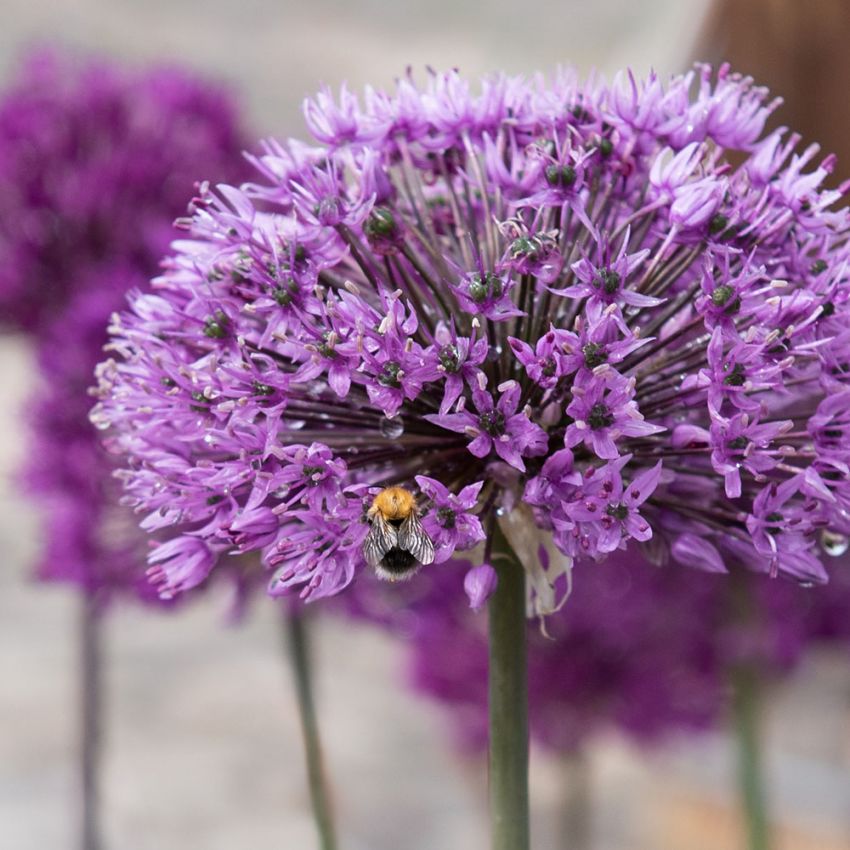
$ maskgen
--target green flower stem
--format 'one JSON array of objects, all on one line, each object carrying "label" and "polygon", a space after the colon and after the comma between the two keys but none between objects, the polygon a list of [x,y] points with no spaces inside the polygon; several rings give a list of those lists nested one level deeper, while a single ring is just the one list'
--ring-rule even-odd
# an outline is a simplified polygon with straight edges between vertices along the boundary
[{"label": "green flower stem", "polygon": [[100,801],[99,770],[101,759],[101,741],[100,730],[102,710],[101,675],[102,651],[102,615],[101,606],[94,595],[84,591],[81,597],[79,632],[80,733],[80,822],[79,847],[83,850],[98,850],[102,847],[99,805]]},{"label": "green flower stem", "polygon": [[498,574],[498,586],[489,601],[489,731],[490,744],[489,765],[491,840],[492,850],[529,850],[528,740],[525,581],[524,569],[497,523],[493,535],[492,563]]},{"label": "green flower stem", "polygon": [[742,665],[733,671],[733,710],[735,731],[737,738],[739,783],[743,813],[746,823],[749,850],[769,850],[770,844],[769,828],[766,808],[760,732],[760,684],[758,672],[751,667]]},{"label": "green flower stem", "polygon": [[318,833],[322,850],[336,850],[337,843],[329,790],[325,773],[317,719],[312,690],[309,644],[304,614],[293,607],[285,615],[285,624],[287,649],[291,662],[301,724],[309,786],[314,819]]}]

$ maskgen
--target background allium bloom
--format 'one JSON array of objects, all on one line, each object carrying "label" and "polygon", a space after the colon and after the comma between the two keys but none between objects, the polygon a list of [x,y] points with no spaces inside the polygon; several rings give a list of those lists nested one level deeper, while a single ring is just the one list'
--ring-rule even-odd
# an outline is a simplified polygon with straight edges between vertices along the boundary
[{"label": "background allium bloom", "polygon": [[[595,734],[616,729],[643,744],[653,744],[672,735],[700,731],[723,723],[729,709],[730,679],[741,664],[770,684],[794,672],[808,648],[830,644],[850,651],[850,563],[846,559],[831,570],[829,587],[804,588],[738,569],[734,576],[715,576],[682,570],[673,564],[660,568],[647,563],[632,546],[609,556],[603,563],[577,566],[569,608],[546,619],[548,637],[529,624],[529,704],[531,733],[538,743],[560,752],[573,752],[590,743]],[[377,625],[404,638],[407,678],[412,687],[445,707],[448,726],[461,748],[481,751],[487,743],[487,625],[471,611],[461,588],[477,590],[490,568],[457,561],[423,575],[415,582],[385,593],[373,583],[358,582],[343,599],[345,614]]]},{"label": "background allium bloom", "polygon": [[[537,742],[560,752],[572,752],[589,743],[593,735],[614,729],[648,745],[673,734],[707,729],[722,722],[727,705],[730,673],[741,662],[751,665],[769,679],[791,672],[801,657],[813,608],[830,597],[829,589],[808,590],[741,571],[733,578],[688,572],[672,564],[660,569],[647,563],[631,548],[626,552],[615,552],[603,563],[577,566],[569,608],[546,619],[549,638],[529,624],[529,704],[531,732]],[[452,733],[463,748],[480,750],[487,742],[487,678],[488,656],[486,624],[470,610],[461,590],[467,562],[455,562],[450,570],[434,570],[399,590],[383,594],[372,584],[359,583],[345,598],[347,612],[405,636],[408,678],[414,688],[445,706]]]},{"label": "background allium bloom", "polygon": [[[193,535],[224,551],[262,548],[275,593],[299,588],[306,599],[338,592],[363,564],[364,513],[376,488],[425,476],[455,494],[481,483],[474,509],[488,540],[498,515],[530,572],[538,612],[556,608],[564,573],[575,557],[597,558],[639,540],[655,562],[669,559],[722,571],[735,564],[808,582],[824,580],[819,534],[846,534],[850,434],[833,399],[847,381],[847,213],[831,207],[842,195],[819,188],[833,161],[812,165],[817,147],[797,152],[798,138],[781,131],[761,136],[773,103],[746,77],[702,67],[667,84],[620,74],[610,86],[560,71],[551,80],[489,77],[477,92],[458,74],[430,74],[422,88],[403,78],[395,95],[370,95],[363,106],[346,90],[337,104],[325,91],[304,110],[318,144],[269,142],[255,160],[257,182],[207,192],[152,294],[138,296],[112,326],[114,359],[101,365],[96,423],[109,430],[111,448],[130,457],[125,481],[130,500],[148,515],[147,525]],[[239,525],[242,512],[269,509],[279,520],[277,537]],[[420,492],[423,521],[435,530],[443,491]],[[309,447],[322,462],[292,471],[292,455]],[[442,556],[474,542],[470,535],[445,535]]]},{"label": "background allium bloom", "polygon": [[143,573],[144,540],[136,531],[131,513],[114,508],[121,491],[112,478],[112,465],[88,422],[90,378],[107,338],[105,329],[110,313],[125,304],[127,290],[145,287],[174,234],[172,222],[185,208],[195,182],[208,175],[237,176],[240,172],[240,145],[234,108],[223,90],[176,70],[125,71],[109,63],[40,52],[24,63],[0,101],[0,313],[7,329],[21,329],[33,335],[41,379],[30,409],[31,446],[25,477],[44,509],[44,548],[39,571],[42,577],[75,581],[89,590],[108,590],[127,585],[150,597],[155,596]]}]

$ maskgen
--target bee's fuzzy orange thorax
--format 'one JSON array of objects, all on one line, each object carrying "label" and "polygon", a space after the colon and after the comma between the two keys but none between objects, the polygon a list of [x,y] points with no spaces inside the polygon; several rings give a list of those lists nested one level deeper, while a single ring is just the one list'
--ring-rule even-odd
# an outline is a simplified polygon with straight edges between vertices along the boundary
[{"label": "bee's fuzzy orange thorax", "polygon": [[416,499],[411,492],[401,487],[390,487],[383,490],[375,496],[370,512],[380,513],[387,520],[403,520],[416,510]]}]

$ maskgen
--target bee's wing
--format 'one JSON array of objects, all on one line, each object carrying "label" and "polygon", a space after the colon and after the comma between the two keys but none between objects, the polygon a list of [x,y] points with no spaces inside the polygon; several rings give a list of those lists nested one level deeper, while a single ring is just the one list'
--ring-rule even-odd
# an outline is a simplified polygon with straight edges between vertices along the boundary
[{"label": "bee's wing", "polygon": [[417,515],[414,511],[404,520],[398,531],[398,547],[408,552],[415,557],[418,562],[424,565],[432,563],[435,556],[434,545],[430,538],[423,528]]},{"label": "bee's wing", "polygon": [[389,550],[397,545],[397,534],[396,529],[389,525],[380,513],[376,513],[372,520],[371,528],[363,544],[363,555],[368,564],[372,566],[377,566]]}]

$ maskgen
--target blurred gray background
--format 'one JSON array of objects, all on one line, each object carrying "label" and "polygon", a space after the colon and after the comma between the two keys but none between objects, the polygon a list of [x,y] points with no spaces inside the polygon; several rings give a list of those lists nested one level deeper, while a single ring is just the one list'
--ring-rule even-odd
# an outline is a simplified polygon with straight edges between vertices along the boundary
[{"label": "blurred gray background", "polygon": [[[677,0],[566,2],[414,3],[245,0],[241,3],[113,0],[4,0],[0,18],[0,76],[8,73],[19,50],[33,43],[56,42],[135,61],[173,60],[230,82],[247,104],[256,135],[301,135],[300,101],[323,84],[387,84],[408,66],[459,67],[470,75],[496,70],[530,72],[568,63],[609,72],[624,65],[666,74],[687,64],[704,16],[706,3]],[[226,600],[211,594],[171,617],[130,608],[115,610],[108,623],[105,825],[109,850],[314,849],[296,715],[274,604],[260,598],[241,627],[224,624]],[[475,850],[486,847],[484,769],[478,762],[461,762],[451,751],[441,716],[403,690],[400,648],[374,631],[328,621],[317,636],[318,699],[345,850]],[[64,850],[73,846],[75,821],[76,597],[73,591],[29,583],[27,574],[38,543],[38,517],[16,492],[10,477],[23,452],[20,409],[35,374],[26,344],[19,339],[0,340],[4,403],[0,410],[0,850]],[[587,765],[594,801],[592,816],[599,850],[714,850],[738,845],[729,741],[718,734],[647,755],[614,737],[598,743]],[[781,819],[783,849],[849,850],[850,846],[850,690],[846,659],[815,657],[796,681],[777,694],[770,715],[772,802]],[[535,752],[533,778],[535,846],[557,848],[567,766]]]},{"label": "blurred gray background", "polygon": [[400,3],[377,0],[291,2],[263,0],[188,2],[184,0],[73,0],[3,0],[0,55],[6,68],[21,45],[47,40],[105,52],[123,59],[179,61],[235,83],[249,105],[258,133],[299,133],[301,100],[325,82],[335,87],[344,80],[356,89],[367,83],[388,84],[408,67],[460,68],[469,75],[498,70],[516,73],[550,69],[559,63],[610,70],[629,65],[642,72],[652,66],[664,73],[681,68],[704,13],[704,0],[646,0],[640,4],[611,0],[515,3],[504,0],[464,3],[441,0]]}]

